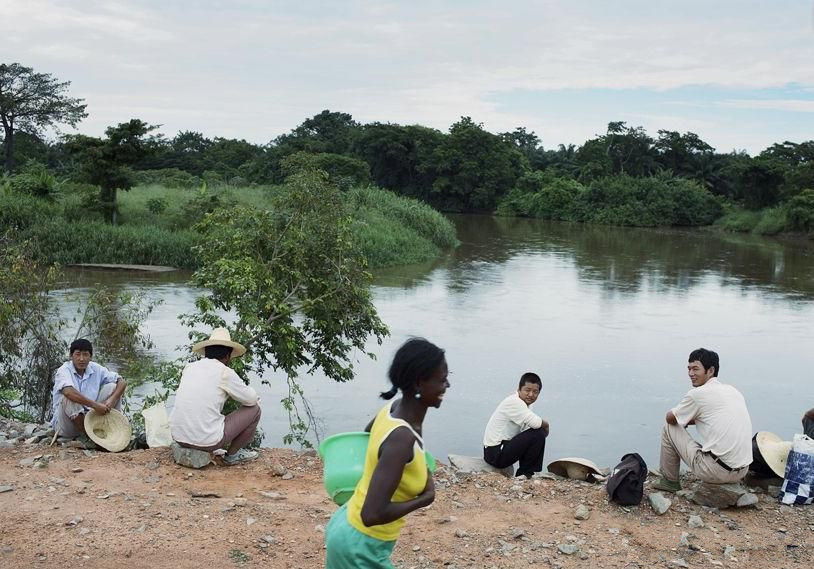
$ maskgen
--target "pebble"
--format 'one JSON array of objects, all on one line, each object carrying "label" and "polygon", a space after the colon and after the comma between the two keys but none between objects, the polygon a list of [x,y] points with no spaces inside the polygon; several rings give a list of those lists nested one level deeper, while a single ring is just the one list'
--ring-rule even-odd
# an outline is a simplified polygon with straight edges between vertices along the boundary
[{"label": "pebble", "polygon": [[670,567],[689,568],[689,566],[687,562],[682,558],[676,558],[669,561],[668,562],[668,566]]},{"label": "pebble", "polygon": [[587,506],[580,504],[575,510],[574,515],[575,519],[580,520],[588,520],[591,514],[591,510]]},{"label": "pebble", "polygon": [[71,469],[72,474],[73,473],[79,473],[83,472],[83,469],[80,467],[75,467]]},{"label": "pebble", "polygon": [[731,545],[727,545],[724,550],[724,557],[728,559],[732,559],[736,551],[735,547]]},{"label": "pebble", "polygon": [[65,526],[74,527],[76,526],[84,520],[81,516],[75,516],[75,517],[65,523]]},{"label": "pebble", "polygon": [[250,517],[249,516],[246,520],[247,525],[250,526],[257,522],[256,518]]},{"label": "pebble", "polygon": [[417,545],[415,546],[413,546],[412,551],[416,552],[421,550],[421,547]]},{"label": "pebble", "polygon": [[285,500],[286,496],[278,492],[270,491],[258,491],[259,494],[267,498],[274,500]]},{"label": "pebble", "polygon": [[573,555],[579,551],[579,545],[571,543],[573,544],[559,544],[557,547],[560,552],[566,555]]},{"label": "pebble", "polygon": [[457,528],[454,533],[456,537],[461,538],[469,537],[469,535],[465,530],[461,528]]},{"label": "pebble", "polygon": [[294,476],[291,472],[287,472],[281,476],[281,479],[284,480],[290,480],[294,478]]},{"label": "pebble", "polygon": [[736,504],[737,507],[747,507],[754,506],[758,504],[759,500],[756,494],[752,493],[747,493],[740,496],[737,501]]},{"label": "pebble", "polygon": [[2,485],[4,486],[0,486],[0,494],[13,491],[14,489],[14,487],[9,485]]},{"label": "pebble", "polygon": [[659,492],[649,493],[648,497],[651,505],[653,509],[657,515],[662,515],[666,513],[669,509],[672,504],[672,501]]},{"label": "pebble", "polygon": [[688,521],[688,526],[695,529],[704,527],[704,522],[701,516],[695,515],[690,515]]},{"label": "pebble", "polygon": [[270,534],[263,536],[262,539],[265,543],[272,545],[276,543],[277,541],[274,535]]}]

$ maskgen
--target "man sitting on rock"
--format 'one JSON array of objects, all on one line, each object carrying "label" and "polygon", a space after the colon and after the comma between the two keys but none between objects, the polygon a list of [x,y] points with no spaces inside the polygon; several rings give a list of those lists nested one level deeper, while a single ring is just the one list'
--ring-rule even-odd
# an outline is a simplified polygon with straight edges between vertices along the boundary
[{"label": "man sitting on rock", "polygon": [[92,409],[102,415],[106,414],[112,409],[121,409],[121,399],[127,384],[120,375],[92,361],[93,348],[91,342],[86,339],[77,339],[70,344],[69,351],[70,361],[64,363],[55,373],[52,397],[52,407],[53,415],[51,423],[56,432],[62,437],[74,438],[85,433],[84,422],[85,414]]},{"label": "man sitting on rock", "polygon": [[[195,344],[192,351],[205,357],[187,365],[183,371],[170,419],[172,437],[181,446],[210,452],[220,449],[229,449],[223,459],[228,466],[255,459],[259,453],[242,448],[253,439],[261,414],[258,394],[248,385],[228,366],[232,358],[242,356],[246,350],[241,344],[232,341],[226,328],[216,328],[209,339]],[[228,397],[234,400],[242,406],[224,417],[222,410]]]},{"label": "man sitting on rock", "polygon": [[[737,389],[718,380],[719,358],[716,352],[701,348],[690,353],[688,360],[688,375],[693,386],[676,407],[668,411],[661,439],[660,464],[661,478],[653,484],[653,488],[670,492],[680,491],[679,471],[681,459],[685,462],[697,478],[707,483],[728,483],[740,481],[747,473],[749,465],[752,461],[751,422],[744,398]],[[685,429],[689,424],[694,424],[703,443],[696,442]]]},{"label": "man sitting on rock", "polygon": [[814,439],[814,407],[806,412],[802,419],[803,431],[810,438]]},{"label": "man sitting on rock", "polygon": [[542,471],[543,458],[546,438],[549,431],[549,424],[539,416],[532,412],[530,407],[538,398],[542,385],[540,377],[534,373],[528,372],[521,376],[517,392],[512,393],[501,402],[491,416],[487,424],[483,441],[484,449],[483,454],[485,462],[497,468],[506,468],[519,461],[519,465],[516,475],[531,478],[534,473]]}]

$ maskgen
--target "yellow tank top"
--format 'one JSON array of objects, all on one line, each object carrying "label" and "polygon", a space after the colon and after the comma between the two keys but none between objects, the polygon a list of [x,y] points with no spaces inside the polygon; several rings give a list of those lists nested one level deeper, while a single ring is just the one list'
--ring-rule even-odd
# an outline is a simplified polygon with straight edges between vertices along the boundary
[{"label": "yellow tank top", "polygon": [[423,440],[406,421],[391,416],[392,401],[379,411],[371,427],[369,443],[367,449],[363,474],[355,489],[354,493],[347,503],[347,514],[348,522],[359,531],[371,537],[386,541],[393,541],[397,539],[405,520],[401,518],[388,523],[367,527],[361,520],[361,510],[367,494],[371,478],[379,459],[379,449],[383,441],[398,427],[407,427],[417,439],[413,448],[413,459],[405,465],[401,480],[391,499],[394,502],[403,502],[413,499],[423,491],[427,483],[427,468],[426,459],[423,449]]}]

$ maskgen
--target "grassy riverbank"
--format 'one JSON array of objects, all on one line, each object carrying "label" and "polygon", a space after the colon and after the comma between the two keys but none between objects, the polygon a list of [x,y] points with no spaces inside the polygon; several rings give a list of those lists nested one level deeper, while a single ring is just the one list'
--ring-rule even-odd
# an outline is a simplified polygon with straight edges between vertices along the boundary
[{"label": "grassy riverbank", "polygon": [[[12,193],[0,193],[0,233],[11,227],[17,228],[21,237],[33,240],[40,261],[59,264],[96,263],[158,264],[195,269],[198,261],[191,251],[199,238],[192,227],[207,213],[217,208],[241,206],[269,208],[276,193],[287,191],[282,186],[179,189],[150,185],[137,187],[119,195],[119,224],[115,226],[105,223],[101,212],[94,208],[91,195],[80,190],[59,193],[51,199]],[[427,261],[457,244],[454,227],[450,221],[426,204],[373,187],[351,189],[344,193],[348,210],[354,221],[354,233],[371,267],[383,267]]]}]

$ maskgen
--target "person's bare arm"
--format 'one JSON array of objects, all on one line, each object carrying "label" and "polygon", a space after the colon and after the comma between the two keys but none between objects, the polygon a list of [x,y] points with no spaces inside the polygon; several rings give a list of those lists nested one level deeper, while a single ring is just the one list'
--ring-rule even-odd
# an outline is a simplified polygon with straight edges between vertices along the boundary
[{"label": "person's bare arm", "polygon": [[113,392],[103,403],[105,405],[110,409],[115,408],[123,394],[126,388],[126,381],[122,378],[120,376],[117,382],[116,387]]},{"label": "person's bare arm", "polygon": [[677,425],[678,423],[677,419],[672,411],[673,410],[671,410],[667,412],[665,419],[668,424],[673,425]]},{"label": "person's bare arm", "polygon": [[361,510],[361,518],[366,527],[388,523],[403,517],[416,509],[430,505],[434,500],[435,496],[434,483],[431,475],[428,471],[427,485],[420,495],[413,499],[403,502],[393,502],[392,497],[401,480],[405,465],[412,459],[415,436],[407,428],[397,428],[388,437],[380,448],[379,461],[373,473],[365,500]]},{"label": "person's bare arm", "polygon": [[365,432],[369,433],[371,431],[373,423],[374,423],[375,419],[375,418],[376,417],[372,418],[364,429],[364,433]]},{"label": "person's bare arm", "polygon": [[63,396],[74,402],[90,408],[103,415],[109,412],[110,408],[106,403],[100,403],[90,399],[81,394],[76,388],[68,386],[62,389]]}]

